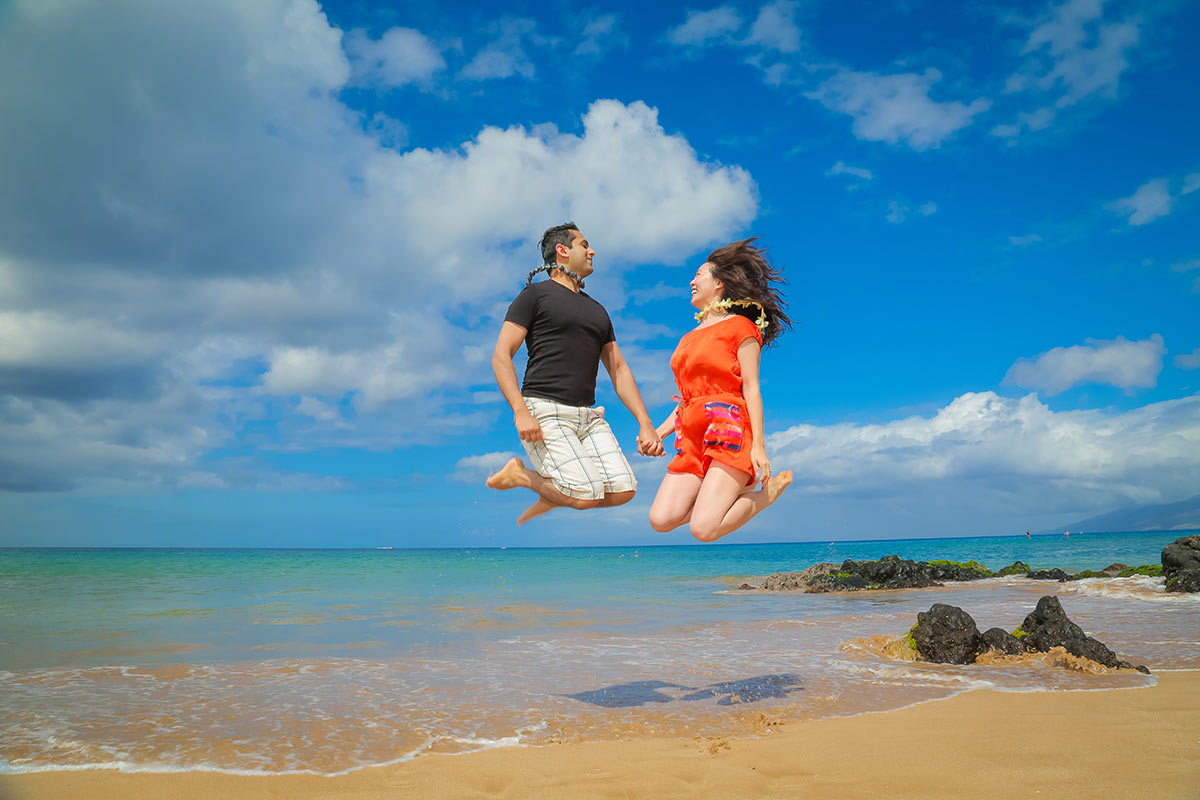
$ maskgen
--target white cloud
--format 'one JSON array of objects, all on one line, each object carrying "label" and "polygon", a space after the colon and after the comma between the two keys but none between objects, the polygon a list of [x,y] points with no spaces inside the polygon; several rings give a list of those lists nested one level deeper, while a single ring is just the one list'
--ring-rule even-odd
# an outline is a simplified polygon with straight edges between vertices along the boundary
[{"label": "white cloud", "polygon": [[703,47],[721,41],[728,41],[730,36],[742,26],[742,20],[736,9],[731,6],[723,6],[706,11],[689,11],[685,22],[675,28],[668,30],[667,39],[673,45],[688,47]]},{"label": "white cloud", "polygon": [[957,131],[969,125],[974,117],[991,106],[991,100],[980,98],[966,104],[957,101],[939,102],[929,97],[933,86],[942,79],[939,70],[929,68],[922,74],[911,73],[888,75],[841,70],[821,84],[817,90],[806,95],[830,109],[850,116],[854,119],[853,130],[859,139],[906,144],[917,151],[935,148]]},{"label": "white cloud", "polygon": [[850,175],[868,181],[873,180],[873,174],[869,169],[856,167],[847,165],[842,161],[838,161],[825,172],[825,176],[846,175]]},{"label": "white cloud", "polygon": [[[930,418],[912,417],[881,424],[799,425],[768,437],[768,450],[775,469],[791,468],[797,475],[793,492],[801,494],[872,498],[874,508],[911,505],[927,514],[953,498],[979,514],[994,509],[1006,517],[1002,524],[1019,531],[1031,525],[1021,520],[1045,518],[1048,510],[1084,515],[1131,503],[1165,502],[1192,496],[1200,482],[1200,394],[1121,412],[1089,410],[1054,412],[1032,395],[1017,399],[1003,398],[991,392],[963,394]],[[967,529],[996,529],[994,520],[981,525],[967,521],[959,513],[956,524]]]},{"label": "white cloud", "polygon": [[1190,353],[1186,354],[1180,354],[1173,359],[1174,366],[1180,369],[1187,370],[1191,370],[1200,369],[1200,346]]},{"label": "white cloud", "polygon": [[775,2],[762,6],[756,19],[744,44],[782,53],[795,53],[801,48],[801,33],[795,22],[795,13],[800,4],[792,0],[779,0]]},{"label": "white cloud", "polygon": [[586,55],[597,56],[618,47],[628,49],[630,43],[629,38],[619,29],[619,18],[617,14],[605,14],[589,20],[582,32],[583,40],[575,47],[574,54],[579,56]]},{"label": "white cloud", "polygon": [[503,451],[472,455],[459,459],[456,463],[450,479],[456,482],[471,484],[481,483],[489,476],[499,469],[509,460],[519,454],[511,451]]},{"label": "white cloud", "polygon": [[[914,211],[907,203],[900,201],[891,201],[888,206],[888,212],[885,218],[889,223],[896,224],[906,221],[910,213]],[[937,206],[935,202],[930,201],[918,206],[914,212],[921,216],[929,216],[937,212]]]},{"label": "white cloud", "polygon": [[1017,236],[1009,236],[1010,244],[1014,246],[1026,246],[1043,241],[1043,238],[1037,234],[1027,234],[1029,235]]},{"label": "white cloud", "polygon": [[1196,269],[1200,269],[1200,259],[1193,259],[1188,261],[1175,263],[1171,267],[1172,271],[1183,273]]},{"label": "white cloud", "polygon": [[401,27],[393,27],[385,32],[378,40],[372,40],[364,29],[349,31],[344,40],[344,47],[351,60],[352,78],[355,82],[366,85],[385,87],[398,87],[427,80],[446,66],[438,47],[418,30]]},{"label": "white cloud", "polygon": [[517,75],[528,79],[534,76],[535,68],[525,50],[526,40],[538,40],[534,35],[537,26],[535,20],[524,18],[503,18],[492,27],[498,34],[497,38],[480,50],[476,55],[459,73],[461,78],[473,81],[508,78]]},{"label": "white cloud", "polygon": [[1181,195],[1187,195],[1199,189],[1200,189],[1200,173],[1191,173],[1186,176],[1184,180],[1184,185],[1181,192]]},{"label": "white cloud", "polygon": [[1103,383],[1126,389],[1155,387],[1166,349],[1161,335],[1155,334],[1145,340],[1131,341],[1119,336],[1113,340],[1100,340],[1088,339],[1085,345],[1055,348],[1031,360],[1022,358],[1012,365],[1005,376],[1004,382],[1026,388],[1042,390],[1052,397],[1076,385],[1084,383]]},{"label": "white cloud", "polygon": [[1141,226],[1171,212],[1174,202],[1169,190],[1169,183],[1165,177],[1148,181],[1142,185],[1129,197],[1116,200],[1107,206],[1119,215],[1126,216],[1128,224],[1134,226]]},{"label": "white cloud", "polygon": [[[650,106],[606,100],[592,103],[577,134],[560,133],[553,126],[485,128],[459,148],[399,152],[402,122],[386,116],[365,124],[337,98],[352,77],[341,35],[312,0],[212,1],[198,4],[80,4],[69,14],[47,14],[39,2],[11,4],[0,27],[0,82],[5,128],[24,135],[0,137],[0,329],[0,472],[0,485],[28,488],[168,484],[206,472],[196,461],[255,422],[254,447],[293,451],[322,446],[392,448],[476,429],[492,422],[493,409],[453,410],[493,382],[485,359],[494,338],[493,326],[537,257],[533,243],[547,225],[572,217],[586,226],[598,252],[598,284],[616,283],[632,262],[674,263],[738,233],[757,213],[756,187],[746,170],[702,160],[683,136],[666,134]],[[77,147],[78,130],[87,130],[89,147]]]},{"label": "white cloud", "polygon": [[1022,51],[1026,58],[1019,70],[1008,78],[1004,91],[1009,94],[1027,94],[1040,105],[1036,111],[1019,113],[1015,123],[998,126],[991,131],[995,136],[1014,139],[1026,130],[1035,131],[1048,127],[1055,118],[1055,112],[1094,97],[1116,98],[1122,74],[1129,68],[1129,52],[1138,44],[1141,21],[1135,14],[1119,21],[1104,21],[1104,0],[1068,0],[1060,4],[1051,6],[1032,29]]}]

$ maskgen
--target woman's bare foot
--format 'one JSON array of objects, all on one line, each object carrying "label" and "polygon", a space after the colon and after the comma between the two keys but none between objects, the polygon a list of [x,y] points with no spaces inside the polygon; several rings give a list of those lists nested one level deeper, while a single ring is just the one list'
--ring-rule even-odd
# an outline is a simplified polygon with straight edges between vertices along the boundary
[{"label": "woman's bare foot", "polygon": [[486,485],[490,488],[498,490],[506,490],[519,487],[529,487],[530,483],[523,463],[518,457],[514,457],[506,463],[504,467],[486,480]]},{"label": "woman's bare foot", "polygon": [[792,471],[786,470],[770,478],[764,488],[769,503],[775,502],[793,482],[794,478]]},{"label": "woman's bare foot", "polygon": [[553,504],[544,499],[539,497],[539,499],[525,510],[517,519],[518,526],[557,507]]}]

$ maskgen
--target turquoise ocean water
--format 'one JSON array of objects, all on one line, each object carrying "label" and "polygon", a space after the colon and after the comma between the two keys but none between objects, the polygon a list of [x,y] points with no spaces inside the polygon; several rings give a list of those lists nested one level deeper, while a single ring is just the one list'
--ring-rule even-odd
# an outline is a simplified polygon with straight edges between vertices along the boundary
[{"label": "turquoise ocean water", "polygon": [[660,735],[761,734],[780,721],[891,709],[980,686],[1022,691],[1149,685],[1152,676],[1081,671],[1033,658],[1010,664],[951,667],[895,662],[881,649],[935,601],[960,605],[984,627],[1015,628],[1042,594],[1058,594],[1071,617],[1128,659],[1160,669],[1200,668],[1200,605],[1194,597],[1166,596],[1157,578],[1055,583],[1001,579],[913,591],[819,595],[742,592],[735,587],[774,572],[850,558],[976,559],[995,570],[1014,561],[1071,570],[1158,562],[1162,546],[1188,532],[748,545],[533,549],[361,550],[0,549],[0,769],[16,771],[107,766],[125,769],[337,772],[439,752],[562,741]]}]

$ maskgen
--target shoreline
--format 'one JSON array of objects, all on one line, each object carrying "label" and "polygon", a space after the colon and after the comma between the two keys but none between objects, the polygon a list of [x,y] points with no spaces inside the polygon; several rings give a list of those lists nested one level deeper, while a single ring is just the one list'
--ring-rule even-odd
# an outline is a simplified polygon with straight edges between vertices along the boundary
[{"label": "shoreline", "polygon": [[243,775],[213,772],[124,772],[100,769],[0,774],[0,795],[8,800],[39,800],[85,796],[99,800],[138,798],[344,798],[414,797],[429,798],[654,798],[736,797],[840,799],[881,797],[962,798],[1154,796],[1160,800],[1195,800],[1200,794],[1200,670],[1162,670],[1152,687],[1014,692],[977,689],[892,710],[777,725],[763,737],[656,738],[495,748],[460,754],[429,754],[391,765],[369,767],[333,776],[305,774]]}]

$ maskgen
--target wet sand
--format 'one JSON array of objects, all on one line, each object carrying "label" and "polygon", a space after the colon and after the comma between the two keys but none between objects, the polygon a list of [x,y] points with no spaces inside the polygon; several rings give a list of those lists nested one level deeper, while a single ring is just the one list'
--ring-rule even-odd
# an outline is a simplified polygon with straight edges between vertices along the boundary
[{"label": "wet sand", "polygon": [[620,798],[777,798],[827,800],[858,798],[980,799],[1153,797],[1157,800],[1198,800],[1200,796],[1200,671],[1161,673],[1156,687],[1088,692],[1020,693],[977,691],[893,712],[776,726],[763,738],[656,739],[500,749],[457,756],[429,755],[404,764],[368,769],[333,778],[299,775],[252,777],[206,773],[126,774],[110,771],[68,772],[0,776],[0,797],[10,800],[57,800],[78,796],[97,800],[221,798],[235,800],[266,798],[521,798],[559,798],[609,800]]}]

